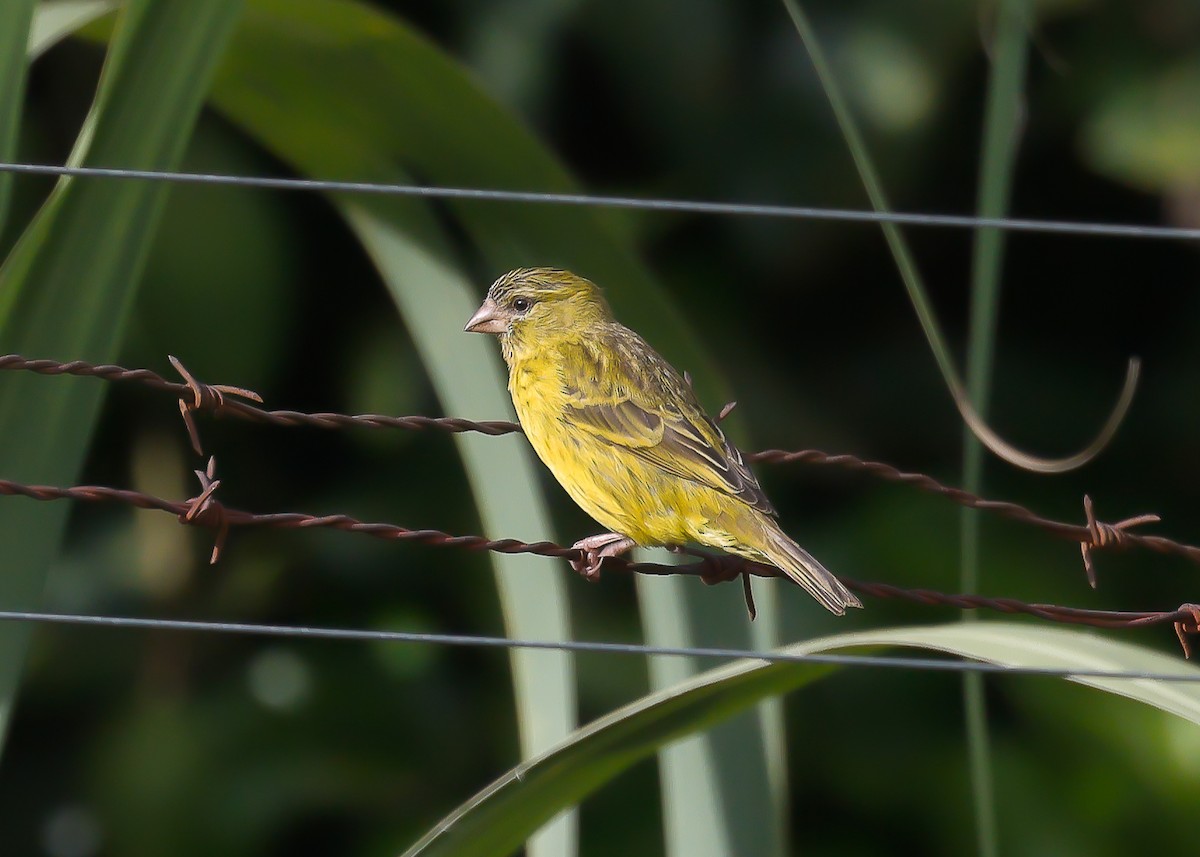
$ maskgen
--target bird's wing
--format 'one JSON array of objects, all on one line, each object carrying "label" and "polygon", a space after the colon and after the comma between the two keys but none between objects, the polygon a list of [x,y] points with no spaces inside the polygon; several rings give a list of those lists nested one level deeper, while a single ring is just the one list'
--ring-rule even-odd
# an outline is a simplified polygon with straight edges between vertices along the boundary
[{"label": "bird's wing", "polygon": [[772,516],[776,513],[741,454],[702,409],[686,381],[641,338],[624,328],[603,341],[581,345],[561,361],[563,386],[568,395],[564,419],[612,446],[622,447],[671,474],[716,489]]}]

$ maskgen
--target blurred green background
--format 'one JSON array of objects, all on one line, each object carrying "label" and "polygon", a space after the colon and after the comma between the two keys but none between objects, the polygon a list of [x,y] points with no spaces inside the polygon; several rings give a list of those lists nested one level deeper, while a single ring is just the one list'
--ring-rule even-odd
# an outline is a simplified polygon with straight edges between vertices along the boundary
[{"label": "blurred green background", "polygon": [[[38,628],[0,771],[0,829],[6,853],[55,856],[395,854],[457,804],[519,760],[508,657],[496,651],[47,627]],[[561,159],[583,189],[596,193],[867,208],[860,182],[807,57],[781,4],[667,0],[366,3],[423,34]],[[719,384],[737,399],[741,445],[850,452],[961,482],[961,427],[877,226],[658,213],[605,212],[603,227],[629,239],[719,373],[705,403],[720,408]],[[1118,438],[1097,462],[1069,476],[1041,477],[989,460],[984,493],[1074,521],[1087,491],[1107,521],[1151,510],[1164,516],[1161,532],[1195,543],[1200,461],[1195,452],[1200,257],[1189,243],[1015,233],[1008,239],[991,418],[1006,439],[1048,455],[1083,446],[1108,411],[1129,355],[1144,359],[1143,384]],[[437,414],[441,410],[410,332],[335,206],[318,195],[182,185],[171,189],[120,352],[120,362],[166,372],[173,353],[204,381],[250,386],[280,409]],[[504,633],[495,585],[484,557],[329,532],[234,532],[221,563],[208,567],[208,537],[154,513],[79,506],[46,584],[47,610],[481,634]],[[1200,227],[1200,6],[1187,0],[1112,3],[1054,0],[1028,11],[1029,62],[1011,207],[1015,216]],[[1110,855],[1188,847],[1200,793],[1200,730],[1127,701],[1042,678],[988,680],[1001,852]],[[786,703],[792,850],[810,854],[963,854],[974,848],[959,679],[952,676],[848,668]],[[972,213],[995,8],[950,0],[806,3],[899,210]],[[453,441],[438,433],[286,430],[201,418],[206,451],[217,454],[225,503],[254,511],[304,510],[469,533],[483,530]],[[832,569],[859,578],[952,591],[958,587],[959,511],[943,501],[839,471],[790,466],[758,469],[787,529]],[[1105,609],[1166,609],[1195,598],[1194,567],[1144,552],[1100,556],[1098,591],[1086,587],[1076,548],[1006,522],[984,521],[981,592]],[[81,480],[184,498],[194,493],[193,459],[172,400],[131,386],[110,388]],[[105,49],[92,38],[66,40],[32,65],[20,126],[20,160],[64,163],[92,98]],[[656,765],[644,761],[582,805],[582,855],[663,853]],[[971,234],[966,230],[906,230],[957,355],[965,349]],[[617,573],[589,586],[553,560],[538,560],[562,573],[578,638],[641,641],[633,584]],[[181,168],[235,174],[292,175],[225,111],[202,111]],[[780,598],[783,640],[854,628],[951,620],[954,612],[868,600],[864,612],[838,621],[790,591]],[[576,658],[582,723],[647,692],[642,660],[596,654]],[[618,312],[685,369],[690,351],[630,290],[583,269],[614,291]],[[557,531],[486,534],[572,541],[595,528],[539,468]],[[456,224],[448,206],[433,206],[479,293],[502,271]],[[325,66],[323,86],[364,122],[386,121],[396,108]],[[4,252],[53,186],[49,179],[17,179]],[[1164,630],[1129,633],[1129,640],[1171,651],[1176,641]],[[561,264],[512,245],[501,253],[515,264]],[[455,144],[486,150],[499,142],[466,126]],[[416,180],[469,186],[479,180],[467,171]],[[512,203],[469,203],[503,219]],[[462,322],[428,334],[456,342]],[[740,604],[736,585],[718,594]]]}]

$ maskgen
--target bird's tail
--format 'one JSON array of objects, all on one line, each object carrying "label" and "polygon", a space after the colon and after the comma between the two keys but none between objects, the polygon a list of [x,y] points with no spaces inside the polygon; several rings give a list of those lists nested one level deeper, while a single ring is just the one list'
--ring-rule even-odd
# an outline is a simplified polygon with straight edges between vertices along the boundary
[{"label": "bird's tail", "polygon": [[764,527],[764,539],[760,549],[769,561],[785,573],[789,578],[802,587],[830,612],[843,616],[847,607],[862,607],[860,600],[817,560],[787,536],[773,521],[768,521]]}]

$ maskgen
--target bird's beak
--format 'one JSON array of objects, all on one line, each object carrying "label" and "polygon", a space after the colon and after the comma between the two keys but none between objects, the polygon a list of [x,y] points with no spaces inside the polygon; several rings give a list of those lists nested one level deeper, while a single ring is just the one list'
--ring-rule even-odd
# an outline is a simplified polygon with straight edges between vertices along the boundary
[{"label": "bird's beak", "polygon": [[501,309],[489,296],[470,319],[464,328],[465,332],[473,332],[493,334],[500,334],[506,331],[509,323]]}]

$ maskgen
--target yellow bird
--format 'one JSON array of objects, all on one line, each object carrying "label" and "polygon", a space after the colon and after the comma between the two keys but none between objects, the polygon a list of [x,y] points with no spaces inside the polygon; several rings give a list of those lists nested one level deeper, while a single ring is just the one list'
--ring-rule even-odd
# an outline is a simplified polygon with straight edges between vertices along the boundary
[{"label": "yellow bird", "polygon": [[777,566],[831,612],[842,615],[847,607],[861,607],[860,601],[833,575],[778,527],[774,510],[742,456],[700,406],[686,380],[637,334],[617,322],[595,283],[564,270],[523,267],[498,278],[464,330],[497,335],[509,370],[509,388],[518,417],[531,446],[573,499],[591,516],[613,532],[585,538],[574,545],[584,556],[571,565],[590,579],[596,579],[603,558],[619,555],[634,546],[672,546],[693,542]]}]

